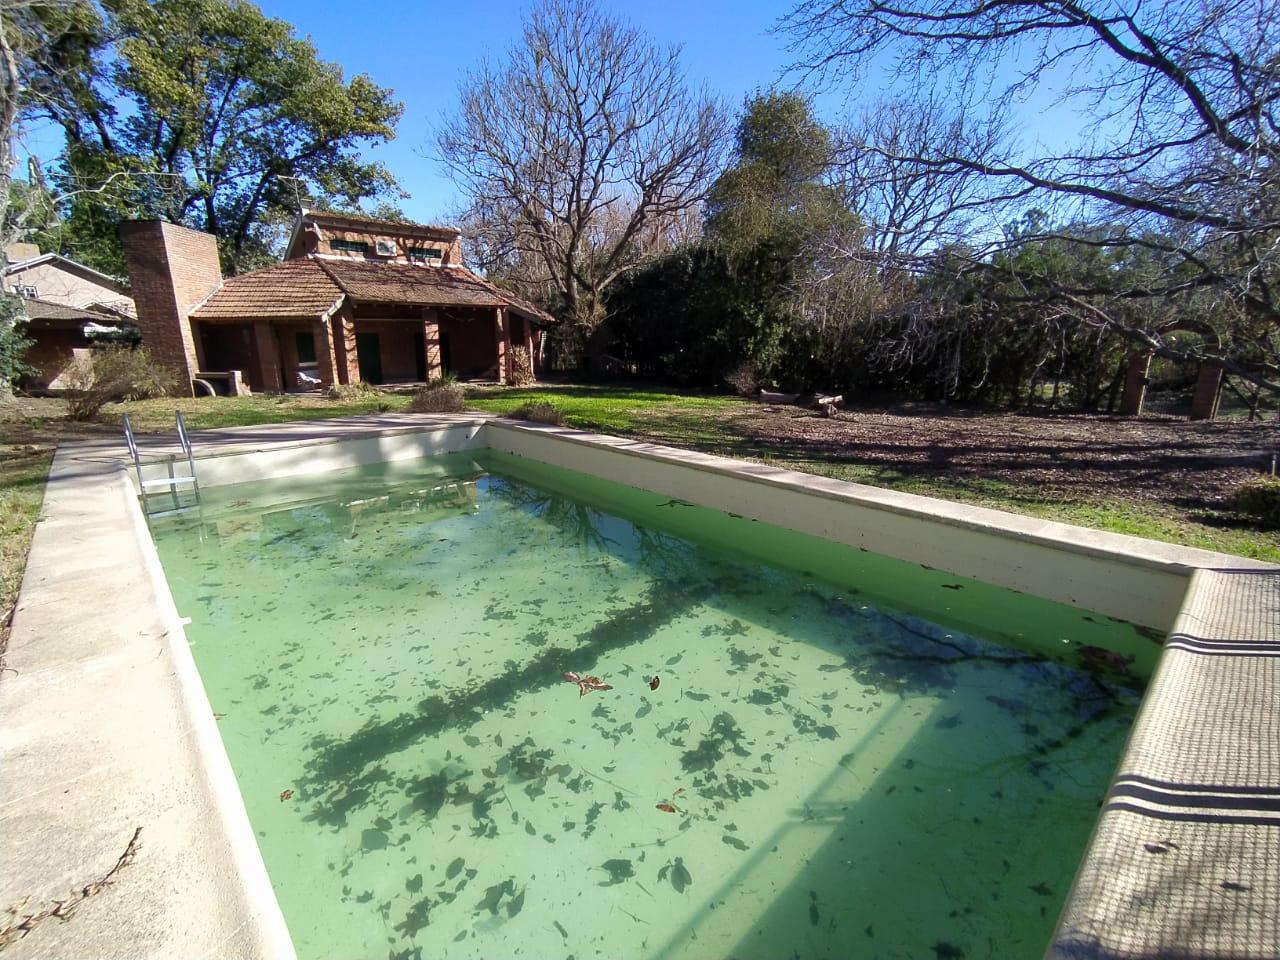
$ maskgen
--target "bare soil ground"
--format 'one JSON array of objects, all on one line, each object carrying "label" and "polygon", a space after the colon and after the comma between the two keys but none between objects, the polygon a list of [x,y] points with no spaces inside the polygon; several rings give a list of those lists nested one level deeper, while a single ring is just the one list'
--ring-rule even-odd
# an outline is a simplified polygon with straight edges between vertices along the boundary
[{"label": "bare soil ground", "polygon": [[1005,412],[949,410],[932,406],[903,406],[888,410],[848,410],[829,419],[797,408],[761,406],[733,416],[733,431],[759,453],[783,460],[791,458],[891,469],[901,474],[950,481],[980,478],[1074,499],[1098,496],[1163,503],[1184,510],[1222,507],[1241,483],[1270,468],[1272,455],[1280,448],[1280,426],[1275,422],[1216,421],[1194,422],[1168,417],[1124,418],[1077,414],[1046,415]]}]

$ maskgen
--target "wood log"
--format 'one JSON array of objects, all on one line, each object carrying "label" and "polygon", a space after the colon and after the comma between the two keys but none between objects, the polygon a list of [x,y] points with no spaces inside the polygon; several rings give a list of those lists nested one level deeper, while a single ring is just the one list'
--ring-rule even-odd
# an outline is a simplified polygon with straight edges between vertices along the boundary
[{"label": "wood log", "polygon": [[788,405],[797,403],[800,397],[800,394],[791,394],[774,392],[761,390],[759,396],[759,402],[766,404],[771,404]]}]

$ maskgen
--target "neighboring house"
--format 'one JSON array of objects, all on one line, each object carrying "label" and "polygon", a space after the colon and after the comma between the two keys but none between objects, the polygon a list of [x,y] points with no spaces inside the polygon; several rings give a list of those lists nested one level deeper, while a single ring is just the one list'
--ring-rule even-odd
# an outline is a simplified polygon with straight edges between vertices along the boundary
[{"label": "neighboring house", "polygon": [[96,343],[117,340],[134,328],[119,318],[101,313],[24,297],[22,301],[25,315],[22,331],[25,337],[32,342],[23,359],[32,372],[23,376],[18,383],[21,388],[29,392],[60,391],[70,386],[64,379],[76,362],[91,362],[91,348]]},{"label": "neighboring house", "polygon": [[93,343],[103,339],[116,338],[134,328],[134,304],[127,285],[119,280],[57,254],[42,254],[33,244],[15,244],[5,249],[8,262],[3,274],[4,290],[20,296],[25,316],[22,332],[32,343],[23,360],[33,371],[21,378],[20,385],[24,390],[39,391],[64,389],[66,373],[77,361],[88,357]]},{"label": "neighboring house", "polygon": [[4,271],[4,289],[28,299],[57,304],[129,320],[136,316],[134,301],[130,296],[128,284],[58,254],[50,253],[41,254],[36,246],[29,244],[15,244],[5,249],[10,261]]},{"label": "neighboring house", "polygon": [[512,347],[523,346],[538,362],[544,326],[552,317],[470,272],[461,263],[459,230],[319,211],[304,211],[296,220],[282,264],[223,279],[213,236],[162,221],[129,221],[120,227],[144,342],[157,359],[178,369],[188,381],[239,369],[253,391],[275,392],[362,381],[375,384],[426,381],[448,371],[464,378],[510,379]]}]

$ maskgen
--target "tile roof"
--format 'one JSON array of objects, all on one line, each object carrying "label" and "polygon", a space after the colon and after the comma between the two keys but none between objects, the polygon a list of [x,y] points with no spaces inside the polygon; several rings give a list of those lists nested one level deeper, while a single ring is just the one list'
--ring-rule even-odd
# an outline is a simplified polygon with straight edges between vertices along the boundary
[{"label": "tile roof", "polygon": [[452,306],[511,307],[535,320],[548,321],[550,317],[536,307],[509,294],[464,268],[333,259],[317,260],[329,275],[358,302],[399,304],[417,306]]},{"label": "tile roof", "polygon": [[93,322],[108,325],[118,325],[129,321],[125,318],[110,314],[88,310],[32,298],[22,297],[24,314],[29,321],[54,321]]},{"label": "tile roof", "polygon": [[314,319],[328,312],[345,292],[320,266],[317,261],[309,259],[295,259],[245,274],[230,277],[200,306],[190,315],[200,320],[274,318],[297,318]]},{"label": "tile roof", "polygon": [[277,265],[227,279],[209,299],[191,314],[195,319],[314,318],[328,312],[344,293],[356,302],[418,306],[448,306],[507,307],[537,322],[551,322],[553,318],[533,305],[501,289],[463,268],[308,257],[284,261]]},{"label": "tile roof", "polygon": [[399,230],[414,230],[457,235],[461,232],[457,227],[434,224],[428,224],[410,221],[392,220],[374,217],[361,213],[353,213],[314,208],[308,208],[302,213],[302,218],[331,222],[342,221],[369,226],[385,226],[390,233]]}]

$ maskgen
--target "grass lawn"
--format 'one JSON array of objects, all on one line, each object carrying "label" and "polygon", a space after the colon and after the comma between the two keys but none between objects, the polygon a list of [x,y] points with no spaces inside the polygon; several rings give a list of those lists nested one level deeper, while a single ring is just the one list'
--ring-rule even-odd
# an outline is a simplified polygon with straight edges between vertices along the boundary
[{"label": "grass lawn", "polygon": [[43,499],[45,480],[53,452],[46,448],[36,448],[29,451],[16,451],[10,455],[0,454],[0,654],[4,650],[2,641],[7,627],[8,613],[17,596],[30,543]]},{"label": "grass lawn", "polygon": [[[845,420],[823,421],[792,410],[770,409],[732,397],[682,394],[663,388],[552,386],[523,389],[473,387],[467,400],[470,409],[506,414],[532,400],[549,400],[561,409],[569,426],[640,438],[774,464],[806,472],[997,508],[1044,518],[1280,562],[1280,532],[1252,527],[1223,509],[1152,496],[1133,497],[1124,481],[1090,489],[1062,490],[1035,480],[1011,480],[995,468],[986,476],[981,464],[962,473],[944,463],[905,466],[892,461],[893,441],[877,445],[853,442],[858,414],[844,415]],[[139,433],[172,431],[174,409],[182,409],[190,429],[262,424],[404,410],[410,400],[405,394],[381,393],[351,401],[331,401],[318,396],[164,399],[107,406],[99,424],[68,424],[57,400],[24,400],[0,411],[0,619],[15,601],[54,446],[61,440],[94,435],[119,436],[120,416],[126,410]],[[1108,431],[1123,428],[1092,419],[1087,425],[1104,431],[1092,444],[1106,450]],[[909,434],[918,425],[941,423],[937,416],[914,419],[911,413],[899,417]],[[1177,439],[1180,431],[1200,437],[1191,427],[1171,422],[1160,427]],[[1125,455],[1139,460],[1154,447]],[[826,433],[820,438],[809,436],[815,424]],[[983,416],[968,419],[982,429]],[[1115,449],[1131,447],[1116,440]]]},{"label": "grass lawn", "polygon": [[[470,407],[504,415],[533,400],[549,400],[563,411],[568,426],[649,439],[834,478],[969,503],[1068,523],[1280,563],[1280,531],[1259,529],[1222,509],[1199,508],[1089,489],[1075,493],[1045,487],[1039,482],[1020,483],[994,477],[958,476],[942,467],[932,471],[906,470],[888,463],[852,462],[846,457],[832,455],[828,448],[782,439],[762,439],[750,429],[751,422],[768,415],[760,405],[732,397],[683,395],[660,389],[631,389],[623,387],[552,386],[526,389],[490,389],[473,391]],[[1176,431],[1180,424],[1174,420],[1166,429]],[[1123,482],[1111,485],[1123,491]]]}]

